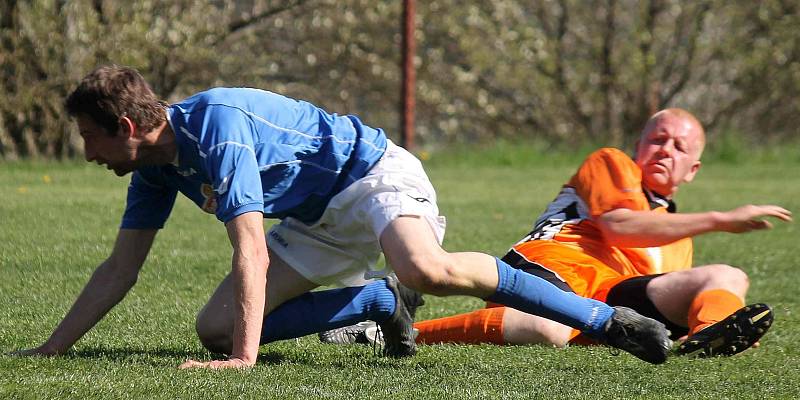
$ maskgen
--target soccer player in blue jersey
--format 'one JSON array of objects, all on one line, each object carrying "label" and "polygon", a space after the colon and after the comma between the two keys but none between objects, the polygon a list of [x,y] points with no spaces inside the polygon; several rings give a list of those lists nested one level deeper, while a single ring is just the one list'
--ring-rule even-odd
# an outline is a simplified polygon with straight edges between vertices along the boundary
[{"label": "soccer player in blue jersey", "polygon": [[[171,106],[159,101],[139,73],[127,67],[106,66],[89,73],[65,102],[68,113],[76,118],[85,146],[86,159],[105,166],[120,176],[132,173],[126,207],[111,256],[100,264],[60,324],[42,346],[17,352],[22,355],[54,355],[64,353],[122,299],[133,286],[158,230],[165,225],[178,191],[224,223],[233,249],[231,269],[197,317],[196,330],[206,348],[229,355],[227,359],[204,362],[189,360],[180,367],[228,368],[254,365],[260,344],[350,325],[368,319],[377,321],[383,330],[386,355],[401,357],[415,354],[411,315],[419,299],[398,281],[417,291],[439,295],[470,295],[558,321],[655,364],[664,361],[671,343],[664,325],[625,308],[616,308],[560,290],[544,280],[511,267],[492,256],[479,253],[449,253],[441,248],[445,225],[436,205],[436,195],[418,159],[389,141],[382,130],[365,126],[357,117],[333,115],[311,104],[257,89],[219,88],[201,92]],[[374,268],[381,251],[397,278]],[[263,218],[276,218],[282,221],[265,234]],[[337,283],[345,288],[311,292],[314,287]]]}]

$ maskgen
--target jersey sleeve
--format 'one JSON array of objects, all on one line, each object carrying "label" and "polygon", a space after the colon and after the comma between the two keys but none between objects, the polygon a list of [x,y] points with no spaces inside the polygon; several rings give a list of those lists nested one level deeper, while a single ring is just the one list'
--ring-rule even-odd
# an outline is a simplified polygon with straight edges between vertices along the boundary
[{"label": "jersey sleeve", "polygon": [[240,144],[227,143],[219,146],[208,155],[209,170],[212,171],[213,189],[217,199],[217,206],[216,215],[219,220],[226,223],[237,216],[248,212],[255,211],[263,212],[263,195],[259,170],[253,149]]},{"label": "jersey sleeve", "polygon": [[206,164],[210,177],[217,202],[216,216],[221,221],[226,223],[237,216],[252,211],[264,212],[264,196],[259,167],[256,157],[252,135],[253,128],[248,119],[244,118],[241,112],[220,108],[212,111],[212,117],[213,125],[207,126],[208,134],[215,138],[207,149]]},{"label": "jersey sleeve", "polygon": [[162,176],[155,168],[151,169],[145,168],[134,172],[128,189],[126,207],[120,227],[124,229],[162,229],[174,205],[178,189],[167,185]]},{"label": "jersey sleeve", "polygon": [[614,209],[623,208],[634,210],[648,210],[649,206],[646,198],[642,191],[641,170],[626,154],[619,150],[611,148],[605,148],[592,153],[584,162],[570,181],[568,185],[574,187],[578,195],[585,203],[592,217],[596,217]]}]

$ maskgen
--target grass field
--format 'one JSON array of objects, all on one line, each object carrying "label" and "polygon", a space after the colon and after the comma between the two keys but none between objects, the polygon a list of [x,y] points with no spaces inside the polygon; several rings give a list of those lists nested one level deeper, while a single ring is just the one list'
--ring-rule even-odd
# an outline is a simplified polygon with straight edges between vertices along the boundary
[{"label": "grass field", "polygon": [[[222,225],[181,197],[168,224],[158,238],[137,285],[120,304],[66,356],[55,358],[17,358],[0,355],[0,399],[255,398],[497,399],[501,398],[592,399],[618,398],[729,399],[800,398],[800,325],[798,224],[782,224],[772,231],[743,235],[714,234],[696,239],[696,263],[727,263],[741,266],[752,277],[750,300],[770,303],[776,311],[776,324],[762,341],[762,348],[730,358],[695,359],[674,357],[662,366],[650,366],[626,354],[615,355],[604,347],[555,349],[542,346],[513,347],[440,345],[420,347],[418,356],[402,360],[380,359],[367,347],[323,346],[313,336],[262,346],[258,365],[247,371],[179,371],[175,367],[188,357],[207,359],[211,356],[200,345],[193,331],[194,315],[229,268],[230,248]],[[36,345],[45,340],[82,288],[96,265],[108,255],[123,207],[127,179],[121,179],[96,166],[73,163],[0,163],[0,186],[4,195],[0,205],[0,353]],[[532,221],[579,163],[579,156],[546,157],[491,151],[483,154],[434,156],[428,163],[428,171],[439,192],[441,209],[449,219],[445,247],[451,250],[479,250],[499,255],[529,230]],[[707,163],[695,183],[684,188],[677,198],[681,212],[731,208],[746,203],[777,203],[797,212],[800,208],[800,162],[795,159],[782,162]],[[470,310],[482,304],[473,298],[430,298],[417,315],[424,319]]]}]

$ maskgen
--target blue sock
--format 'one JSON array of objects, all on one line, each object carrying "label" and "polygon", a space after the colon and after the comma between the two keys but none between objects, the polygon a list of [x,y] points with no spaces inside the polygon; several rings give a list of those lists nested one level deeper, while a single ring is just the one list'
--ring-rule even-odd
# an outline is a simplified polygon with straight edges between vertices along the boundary
[{"label": "blue sock", "polygon": [[569,326],[596,337],[602,336],[604,326],[615,310],[604,303],[595,300],[582,297],[570,292],[565,292],[547,281],[536,276],[511,267],[497,258],[497,264],[499,279],[497,290],[488,300],[531,314],[537,315]]},{"label": "blue sock", "polygon": [[395,297],[392,291],[387,288],[385,280],[380,280],[361,287],[352,287],[311,292],[299,296],[287,301],[271,312],[264,319],[262,329],[260,344],[298,337],[354,324],[368,319],[379,322],[385,321],[394,313],[396,305]]}]

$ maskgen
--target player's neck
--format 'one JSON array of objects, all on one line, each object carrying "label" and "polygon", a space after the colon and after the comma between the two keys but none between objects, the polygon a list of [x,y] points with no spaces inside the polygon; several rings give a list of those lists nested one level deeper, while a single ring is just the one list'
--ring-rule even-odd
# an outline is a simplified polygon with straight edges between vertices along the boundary
[{"label": "player's neck", "polygon": [[156,165],[165,165],[174,161],[177,153],[177,146],[174,133],[168,123],[165,121],[150,132],[143,135],[143,140],[139,147],[140,159],[146,160],[147,164]]},{"label": "player's neck", "polygon": [[[674,196],[674,195],[677,191],[677,187],[673,188],[674,189],[670,191],[668,190],[658,190],[645,186],[643,187],[653,194],[656,195],[661,198],[667,200],[672,200]],[[662,192],[668,192],[667,194],[663,194]]]}]

